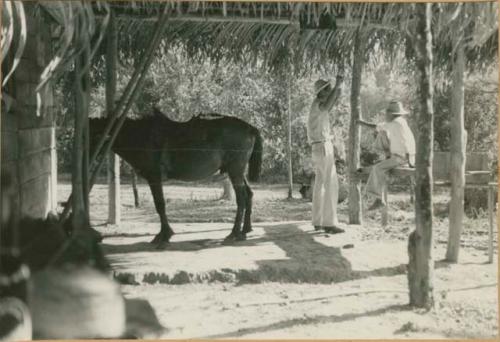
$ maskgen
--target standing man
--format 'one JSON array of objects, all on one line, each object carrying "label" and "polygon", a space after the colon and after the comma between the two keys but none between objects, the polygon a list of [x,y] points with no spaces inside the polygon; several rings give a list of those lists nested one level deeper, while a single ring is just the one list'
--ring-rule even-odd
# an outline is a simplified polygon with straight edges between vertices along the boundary
[{"label": "standing man", "polygon": [[340,228],[337,216],[337,207],[339,186],[335,163],[334,152],[331,133],[329,113],[334,105],[339,99],[341,92],[341,87],[343,80],[343,75],[338,74],[336,78],[336,83],[333,90],[329,82],[321,79],[315,82],[315,98],[312,104],[308,120],[307,131],[308,141],[312,149],[312,159],[315,175],[315,179],[313,191],[312,210],[312,224],[316,230],[323,230],[328,233],[341,233],[345,230]]},{"label": "standing man", "polygon": [[387,185],[387,172],[392,169],[400,166],[409,165],[413,168],[416,148],[414,136],[405,118],[409,113],[400,101],[391,101],[386,110],[385,122],[377,124],[367,122],[360,119],[358,123],[367,127],[375,128],[377,132],[377,137],[375,143],[375,147],[384,152],[386,159],[373,166],[368,179],[365,191],[376,198],[368,210],[373,210],[386,206],[382,194]]}]

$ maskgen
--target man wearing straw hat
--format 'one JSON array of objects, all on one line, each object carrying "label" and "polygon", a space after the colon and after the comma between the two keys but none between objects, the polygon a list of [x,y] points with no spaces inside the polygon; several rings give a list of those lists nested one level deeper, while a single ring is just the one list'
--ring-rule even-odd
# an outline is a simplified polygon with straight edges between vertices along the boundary
[{"label": "man wearing straw hat", "polygon": [[312,224],[316,230],[323,230],[328,233],[341,233],[345,230],[340,228],[337,216],[337,205],[339,188],[335,162],[330,123],[329,113],[340,96],[341,92],[341,85],[343,81],[343,77],[340,73],[336,79],[336,85],[332,88],[329,82],[321,79],[315,82],[314,88],[315,92],[315,98],[313,101],[308,119],[307,130],[308,141],[311,146],[312,152],[312,159],[315,175],[315,179],[312,200]]},{"label": "man wearing straw hat", "polygon": [[415,142],[413,134],[405,118],[409,113],[400,101],[391,101],[386,110],[386,121],[383,123],[375,124],[364,121],[360,119],[358,123],[368,127],[375,128],[377,132],[377,137],[375,143],[375,147],[384,152],[386,159],[374,165],[369,176],[366,187],[366,192],[374,196],[375,200],[368,210],[374,210],[382,207],[386,205],[382,196],[382,192],[386,185],[386,175],[388,171],[399,166],[408,165],[413,167],[415,154]]}]

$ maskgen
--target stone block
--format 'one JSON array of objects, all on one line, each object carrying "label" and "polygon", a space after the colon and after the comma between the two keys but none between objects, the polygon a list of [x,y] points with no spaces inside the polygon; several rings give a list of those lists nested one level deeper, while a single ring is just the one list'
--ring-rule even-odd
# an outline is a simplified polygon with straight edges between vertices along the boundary
[{"label": "stone block", "polygon": [[14,161],[18,159],[18,147],[17,132],[2,132],[1,137],[1,159],[2,163],[8,161]]},{"label": "stone block", "polygon": [[42,128],[19,130],[19,136],[18,140],[19,144],[19,150],[20,156],[24,156],[30,154],[34,152],[46,150],[46,149],[51,147],[51,127],[46,127]]},{"label": "stone block", "polygon": [[41,175],[25,183],[21,184],[19,194],[20,192],[20,210],[21,216],[30,216],[36,218],[44,218],[49,210],[49,175]]},{"label": "stone block", "polygon": [[47,150],[35,153],[19,158],[18,164],[19,176],[19,182],[23,184],[37,178],[43,174],[50,175],[51,165],[51,152],[49,147]]}]

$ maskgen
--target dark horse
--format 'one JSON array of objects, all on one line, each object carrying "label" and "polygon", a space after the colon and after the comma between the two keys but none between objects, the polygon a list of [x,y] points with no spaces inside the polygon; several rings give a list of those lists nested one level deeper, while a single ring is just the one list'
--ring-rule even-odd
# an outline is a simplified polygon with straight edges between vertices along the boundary
[{"label": "dark horse", "polygon": [[[226,240],[245,240],[248,232],[252,231],[251,223],[252,201],[253,194],[245,176],[246,165],[249,164],[248,179],[253,182],[259,180],[262,157],[262,141],[259,131],[249,124],[237,118],[214,114],[196,116],[186,122],[177,122],[169,119],[155,107],[153,115],[138,120],[126,119],[111,149],[132,166],[148,182],[161,223],[161,229],[152,242],[162,245],[168,241],[174,233],[168,222],[162,186],[162,178],[189,181],[206,179],[218,172],[228,175],[235,191],[237,206],[237,212],[233,228]],[[89,119],[91,145],[95,144],[104,131],[107,119]],[[243,229],[240,228],[243,218]]]}]

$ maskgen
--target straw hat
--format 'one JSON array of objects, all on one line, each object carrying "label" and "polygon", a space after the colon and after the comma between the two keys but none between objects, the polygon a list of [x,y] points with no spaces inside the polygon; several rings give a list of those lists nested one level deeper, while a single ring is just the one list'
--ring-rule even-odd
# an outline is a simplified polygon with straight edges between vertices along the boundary
[{"label": "straw hat", "polygon": [[398,101],[391,101],[388,106],[386,110],[386,111],[388,114],[399,115],[408,115],[409,113],[403,106],[402,102]]}]

